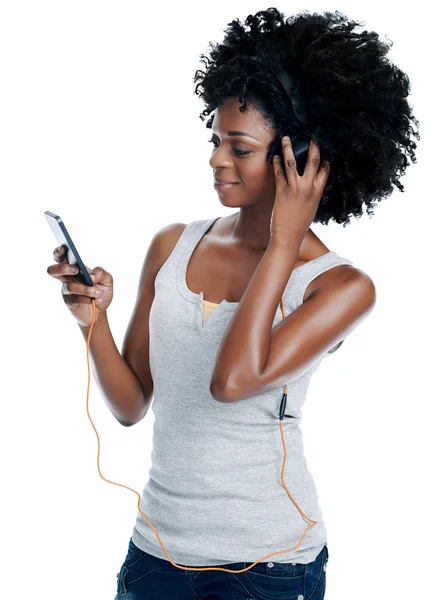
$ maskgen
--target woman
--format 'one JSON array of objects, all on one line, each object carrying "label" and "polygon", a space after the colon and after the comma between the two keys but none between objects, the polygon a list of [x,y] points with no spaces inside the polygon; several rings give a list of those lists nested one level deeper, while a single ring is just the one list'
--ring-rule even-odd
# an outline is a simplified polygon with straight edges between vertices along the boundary
[{"label": "woman", "polygon": [[[94,316],[91,350],[95,370],[108,405],[119,422],[128,427],[143,419],[152,404],[155,415],[152,464],[125,559],[118,574],[117,598],[195,600],[199,598],[321,600],[326,589],[327,535],[314,483],[306,464],[300,428],[301,408],[313,373],[375,306],[375,287],[369,276],[329,248],[309,229],[312,222],[349,224],[349,215],[361,216],[363,203],[368,207],[392,192],[394,184],[403,192],[396,173],[404,174],[408,153],[416,163],[410,121],[418,124],[407,103],[408,77],[384,58],[388,48],[373,32],[353,32],[356,24],[339,13],[302,14],[286,19],[275,7],[249,16],[243,26],[238,20],[230,23],[223,42],[212,47],[206,72],[198,71],[194,80],[207,107],[200,117],[215,112],[206,124],[212,131],[213,152],[209,162],[217,182],[218,199],[224,206],[239,209],[228,216],[166,226],[154,236],[143,265],[137,300],[120,355],[111,336],[106,313],[113,296],[113,277],[99,266],[91,271],[94,288],[80,285],[58,251],[48,273],[63,281],[63,296],[86,338]],[[288,136],[297,141],[297,133],[312,139],[303,172]],[[278,76],[280,69],[288,72],[287,87]],[[281,471],[285,450],[288,458]]]}]

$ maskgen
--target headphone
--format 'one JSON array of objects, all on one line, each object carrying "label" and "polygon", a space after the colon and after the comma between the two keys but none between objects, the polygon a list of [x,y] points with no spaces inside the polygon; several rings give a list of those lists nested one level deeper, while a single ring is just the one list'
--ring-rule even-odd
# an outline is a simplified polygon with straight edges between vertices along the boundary
[{"label": "headphone", "polygon": [[[249,58],[262,64],[262,67],[266,69],[275,76],[288,98],[290,105],[297,120],[307,129],[307,114],[305,109],[300,102],[299,97],[297,84],[288,71],[284,68],[273,69],[264,64],[262,60],[257,56],[250,56]],[[291,140],[293,153],[297,164],[297,171],[300,176],[303,176],[305,166],[307,161],[310,143],[310,136],[304,132],[299,133],[288,133]],[[284,165],[283,150],[280,137],[274,143],[271,149],[273,154],[277,154],[281,157],[282,168]]]},{"label": "headphone", "polygon": [[[100,477],[109,483],[123,487],[132,491],[138,496],[138,509],[144,519],[153,530],[165,554],[172,565],[180,569],[198,571],[215,570],[233,573],[241,573],[249,570],[256,564],[277,554],[292,552],[300,546],[308,530],[318,523],[305,514],[291,495],[283,479],[284,468],[286,463],[286,446],[283,433],[283,417],[295,418],[285,413],[287,398],[287,385],[285,384],[279,412],[279,423],[284,455],[281,472],[281,481],[288,495],[304,518],[311,522],[306,528],[298,544],[292,548],[277,551],[260,558],[244,569],[234,570],[216,567],[210,567],[196,568],[178,565],[172,561],[157,531],[140,509],[140,493],[125,485],[108,480],[101,474],[99,462],[100,442],[98,433],[89,413],[90,366],[89,355],[89,346],[96,315],[95,299],[91,298],[93,310],[92,320],[87,340],[86,350],[88,369],[87,414],[96,433],[98,442],[97,465]],[[289,74],[283,69],[276,71],[270,69],[277,77],[291,102],[292,106],[297,108],[296,116],[302,123],[306,125],[306,118],[295,97],[293,83]],[[301,134],[291,136],[292,146],[298,169],[302,173],[307,160],[310,138]],[[285,318],[284,303],[282,296],[281,301],[281,307],[283,318]],[[256,56],[251,58],[259,60]]]}]

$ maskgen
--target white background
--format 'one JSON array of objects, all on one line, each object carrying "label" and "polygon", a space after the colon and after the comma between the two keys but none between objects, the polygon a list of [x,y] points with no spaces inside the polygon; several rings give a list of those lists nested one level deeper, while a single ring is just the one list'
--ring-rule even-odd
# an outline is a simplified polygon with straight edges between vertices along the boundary
[{"label": "white background", "polygon": [[[137,495],[101,480],[97,468],[97,438],[86,412],[87,371],[86,346],[80,330],[61,299],[61,285],[47,274],[56,243],[43,214],[46,209],[61,215],[87,266],[102,266],[114,276],[115,292],[107,317],[119,350],[134,306],[141,265],[153,234],[166,224],[229,215],[213,188],[210,135],[199,115],[203,109],[192,80],[210,41],[221,41],[226,24],[271,6],[257,1],[170,4],[87,0],[23,2],[16,0],[0,4],[0,97],[2,314],[1,525],[2,574],[0,592],[1,598],[112,599],[116,592],[116,575],[125,557],[137,510]],[[307,2],[302,5],[273,4],[284,12],[339,10],[395,42],[388,57],[411,77],[411,102],[421,124],[416,163],[402,180],[406,193],[397,191],[377,206],[373,219],[365,215],[348,226],[312,224],[312,229],[329,248],[350,259],[373,278],[377,292],[377,306],[334,355],[325,360],[314,377],[303,410],[302,428],[308,465],[316,483],[328,533],[327,600],[429,597],[434,593],[434,507],[435,407],[434,299],[431,294],[434,272],[434,100],[431,94],[433,24],[422,3],[404,4]],[[134,427],[124,428],[112,417],[92,377],[89,409],[101,441],[100,467],[104,476],[141,492],[150,466],[153,411]]]}]

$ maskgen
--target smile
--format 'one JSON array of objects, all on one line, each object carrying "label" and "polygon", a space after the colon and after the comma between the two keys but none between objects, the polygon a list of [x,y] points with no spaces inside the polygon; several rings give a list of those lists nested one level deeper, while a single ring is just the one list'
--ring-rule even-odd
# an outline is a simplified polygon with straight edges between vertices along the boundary
[{"label": "smile", "polygon": [[217,191],[224,191],[236,185],[239,185],[236,183],[230,183],[220,184],[216,183],[215,182],[214,187]]}]

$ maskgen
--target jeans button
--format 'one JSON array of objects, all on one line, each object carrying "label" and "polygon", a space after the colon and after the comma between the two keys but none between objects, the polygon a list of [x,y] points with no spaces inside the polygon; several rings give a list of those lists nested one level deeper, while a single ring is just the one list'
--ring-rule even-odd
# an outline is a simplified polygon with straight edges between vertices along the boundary
[{"label": "jeans button", "polygon": [[298,599],[296,600],[304,600],[304,596],[302,595],[298,595]]},{"label": "jeans button", "polygon": [[271,568],[275,565],[274,564],[273,562],[268,562],[267,566]]}]

